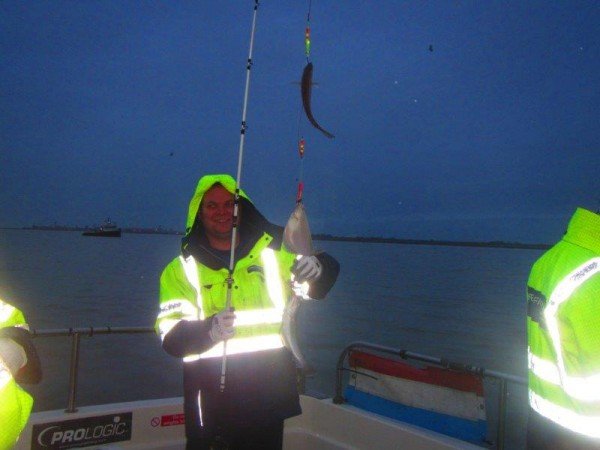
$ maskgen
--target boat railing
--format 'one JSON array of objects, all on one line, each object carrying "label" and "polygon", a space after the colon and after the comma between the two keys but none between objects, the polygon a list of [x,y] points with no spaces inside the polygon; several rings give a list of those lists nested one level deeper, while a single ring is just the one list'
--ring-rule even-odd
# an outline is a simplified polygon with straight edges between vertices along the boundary
[{"label": "boat railing", "polygon": [[[379,353],[395,355],[403,359],[412,360],[435,364],[441,367],[463,372],[479,375],[484,379],[489,379],[497,382],[499,386],[498,395],[497,439],[495,448],[504,449],[507,409],[508,383],[527,386],[527,382],[525,378],[479,367],[400,349],[365,342],[357,341],[346,346],[339,356],[336,368],[336,377],[334,403],[344,403],[343,388],[344,373],[350,370],[345,367],[345,362],[349,354],[354,350],[369,350]],[[98,335],[133,334],[155,334],[155,329],[149,326],[131,327],[88,327],[60,329],[29,330],[33,338],[71,337],[71,347],[69,369],[68,400],[65,412],[72,413],[77,411],[76,404],[78,384],[78,379],[80,348],[81,337],[90,337]]]},{"label": "boat railing", "polygon": [[89,327],[60,329],[30,330],[31,335],[35,338],[67,337],[71,337],[71,349],[69,369],[69,382],[67,406],[64,412],[73,413],[77,411],[76,404],[79,363],[80,347],[80,340],[82,336],[88,336],[112,334],[146,334],[155,333],[155,329],[149,326],[143,327]]},{"label": "boat railing", "polygon": [[435,364],[440,367],[467,373],[475,374],[485,379],[497,382],[499,387],[498,392],[498,410],[495,449],[504,450],[507,415],[508,383],[527,386],[527,379],[513,375],[476,366],[455,362],[445,359],[385,346],[359,341],[350,344],[342,351],[339,357],[336,368],[336,378],[334,403],[340,404],[345,402],[343,395],[343,385],[344,375],[349,369],[345,367],[345,361],[352,351],[357,350],[373,351],[378,353],[395,355],[403,359]]},{"label": "boat railing", "polygon": [[[77,412],[76,404],[78,385],[80,346],[81,337],[92,337],[97,335],[136,334],[155,334],[155,328],[147,326],[133,327],[115,327],[107,326],[105,327],[87,327],[56,329],[47,329],[41,330],[31,329],[30,334],[35,338],[71,337],[71,345],[69,369],[69,378],[67,406],[64,412],[73,413]],[[305,389],[306,377],[304,373],[299,370],[298,377],[298,387],[300,392],[304,393]]]}]

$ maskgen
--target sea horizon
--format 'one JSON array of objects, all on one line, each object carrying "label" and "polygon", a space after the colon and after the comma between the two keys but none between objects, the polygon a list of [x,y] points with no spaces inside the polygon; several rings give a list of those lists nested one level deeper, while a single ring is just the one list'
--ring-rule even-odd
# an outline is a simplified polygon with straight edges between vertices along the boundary
[{"label": "sea horizon", "polygon": [[[417,245],[451,246],[466,247],[482,247],[501,248],[524,249],[540,249],[542,250],[551,248],[553,244],[541,243],[529,243],[514,241],[497,240],[487,241],[474,241],[458,240],[436,239],[420,239],[377,236],[343,236],[319,233],[312,233],[313,240],[322,241],[330,241],[353,242]],[[0,230],[35,231],[58,231],[81,232],[92,230],[98,227],[61,225],[34,225],[30,226],[16,227],[0,227]],[[139,234],[184,235],[183,231],[164,228],[160,226],[154,228],[140,227],[120,227],[122,233]]]}]

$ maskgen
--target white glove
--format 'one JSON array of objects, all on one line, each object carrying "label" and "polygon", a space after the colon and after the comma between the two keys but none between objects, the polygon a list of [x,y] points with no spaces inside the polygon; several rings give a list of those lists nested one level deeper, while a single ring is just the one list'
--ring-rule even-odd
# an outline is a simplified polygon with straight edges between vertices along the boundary
[{"label": "white glove", "polygon": [[210,337],[213,341],[215,343],[234,337],[234,323],[235,315],[232,309],[221,311],[213,316],[211,328],[209,332]]},{"label": "white glove", "polygon": [[322,270],[321,264],[316,256],[302,256],[298,259],[297,259],[292,267],[292,272],[295,276],[295,281],[299,283],[308,282],[313,281],[317,279],[321,276]]}]

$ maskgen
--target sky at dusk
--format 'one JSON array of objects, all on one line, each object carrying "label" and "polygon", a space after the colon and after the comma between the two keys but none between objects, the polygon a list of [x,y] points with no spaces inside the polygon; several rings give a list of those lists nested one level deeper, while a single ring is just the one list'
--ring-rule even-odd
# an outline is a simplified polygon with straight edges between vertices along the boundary
[{"label": "sky at dusk", "polygon": [[[309,0],[262,0],[258,9],[250,84],[241,186],[267,218],[283,225],[293,209],[301,164],[296,148],[299,135],[307,141],[302,174],[307,212],[313,233],[428,239],[553,242],[559,239],[576,207],[600,208],[600,3],[593,1],[404,1],[312,0],[311,17],[312,43],[310,59],[314,66],[313,113],[319,124],[336,135],[331,141],[310,125],[302,111],[299,82],[305,63],[304,36]],[[160,227],[184,230],[188,204],[200,175],[237,171],[244,88],[254,1],[20,1],[0,1],[0,227],[21,227],[35,224],[94,225],[109,217],[123,227]]]}]

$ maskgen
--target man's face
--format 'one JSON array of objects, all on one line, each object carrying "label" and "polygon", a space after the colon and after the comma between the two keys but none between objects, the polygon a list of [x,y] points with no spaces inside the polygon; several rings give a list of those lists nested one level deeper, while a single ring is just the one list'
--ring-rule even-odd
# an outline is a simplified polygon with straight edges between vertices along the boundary
[{"label": "man's face", "polygon": [[218,241],[230,240],[233,224],[234,196],[221,185],[215,185],[208,190],[203,197],[200,213],[200,218],[204,226],[209,242]]}]

